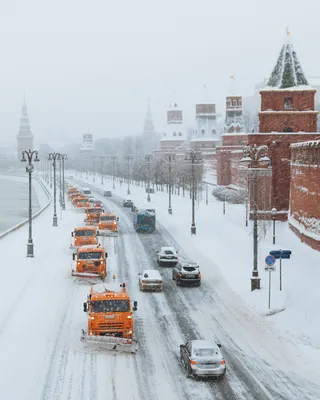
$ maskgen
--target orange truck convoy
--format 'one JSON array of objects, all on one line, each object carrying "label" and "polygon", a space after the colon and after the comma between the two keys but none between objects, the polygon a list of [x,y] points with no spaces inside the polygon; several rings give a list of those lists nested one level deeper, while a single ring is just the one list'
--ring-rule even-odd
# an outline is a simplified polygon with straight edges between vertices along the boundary
[{"label": "orange truck convoy", "polygon": [[[102,345],[105,349],[123,352],[136,353],[139,346],[137,341],[134,337],[134,323],[133,312],[137,310],[137,301],[131,302],[125,283],[120,284],[120,290],[113,284],[107,289],[103,283],[91,286],[90,292],[84,305],[84,310],[88,316],[88,324],[87,333],[82,329],[81,341],[89,344]],[[85,226],[75,228],[71,234],[71,243],[70,248],[76,250],[73,254],[73,263],[71,275],[76,277],[104,279],[107,275],[107,259],[108,255],[104,247],[98,243],[98,235],[105,236],[116,236],[118,231],[118,223],[119,219],[114,212],[104,211],[102,203],[96,204],[92,207],[87,196],[79,189],[75,187],[68,187],[68,197],[76,209],[85,210]]]}]

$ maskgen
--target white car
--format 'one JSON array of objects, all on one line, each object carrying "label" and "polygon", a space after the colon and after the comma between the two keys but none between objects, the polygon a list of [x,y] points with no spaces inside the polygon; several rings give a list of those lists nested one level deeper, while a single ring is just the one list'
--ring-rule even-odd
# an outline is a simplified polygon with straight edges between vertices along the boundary
[{"label": "white car", "polygon": [[96,199],[93,197],[89,197],[89,202],[91,203],[95,203]]},{"label": "white car", "polygon": [[161,247],[160,251],[157,251],[157,262],[160,266],[164,264],[175,265],[178,263],[178,251],[173,248],[175,247]]},{"label": "white car", "polygon": [[158,291],[162,291],[163,289],[163,282],[161,274],[156,270],[144,270],[143,272],[138,275],[140,275],[139,280],[140,291],[151,290]]}]

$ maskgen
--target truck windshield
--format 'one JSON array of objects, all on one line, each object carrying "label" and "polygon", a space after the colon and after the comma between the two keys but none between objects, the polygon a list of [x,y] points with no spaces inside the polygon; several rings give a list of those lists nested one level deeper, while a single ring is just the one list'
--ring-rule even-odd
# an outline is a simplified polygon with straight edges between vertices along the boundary
[{"label": "truck windshield", "polygon": [[114,216],[102,216],[101,218],[100,216],[100,221],[115,221],[116,219],[116,217]]},{"label": "truck windshield", "polygon": [[79,260],[96,259],[101,259],[102,257],[102,253],[100,252],[79,252],[78,254],[78,258]]},{"label": "truck windshield", "polygon": [[81,203],[88,202],[88,199],[81,198],[83,199],[78,199],[77,202],[83,202]]},{"label": "truck windshield", "polygon": [[92,313],[97,313],[116,312],[129,312],[130,310],[130,305],[129,301],[125,300],[104,300],[102,301],[99,300],[91,302],[92,309]]},{"label": "truck windshield", "polygon": [[101,212],[101,210],[97,209],[90,209],[89,208],[88,213],[93,214],[100,214]]},{"label": "truck windshield", "polygon": [[95,231],[93,230],[79,230],[75,232],[75,236],[80,237],[87,236],[91,236],[89,237],[95,236]]},{"label": "truck windshield", "polygon": [[139,219],[140,223],[143,225],[154,225],[154,218],[149,216],[141,216]]}]

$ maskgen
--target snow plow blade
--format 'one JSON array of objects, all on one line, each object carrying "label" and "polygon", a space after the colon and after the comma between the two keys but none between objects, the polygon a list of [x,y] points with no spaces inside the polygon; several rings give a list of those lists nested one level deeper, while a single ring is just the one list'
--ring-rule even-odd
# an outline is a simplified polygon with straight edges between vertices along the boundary
[{"label": "snow plow blade", "polygon": [[108,336],[97,336],[89,335],[85,332],[83,330],[80,340],[86,344],[101,345],[104,349],[118,352],[135,354],[139,350],[139,345],[137,341],[133,339],[120,338]]},{"label": "snow plow blade", "polygon": [[118,236],[118,232],[117,231],[107,230],[99,230],[99,234],[98,236],[114,237]]},{"label": "snow plow blade", "polygon": [[102,280],[105,278],[98,274],[92,273],[87,273],[77,272],[73,270],[72,269],[71,275],[75,277],[87,278],[92,279],[97,279]]}]

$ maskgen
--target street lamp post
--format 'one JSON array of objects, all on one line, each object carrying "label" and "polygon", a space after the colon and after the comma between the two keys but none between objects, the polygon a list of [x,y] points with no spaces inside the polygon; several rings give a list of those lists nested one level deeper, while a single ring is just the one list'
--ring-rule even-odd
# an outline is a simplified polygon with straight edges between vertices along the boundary
[{"label": "street lamp post", "polygon": [[55,153],[49,153],[49,161],[52,161],[53,171],[53,175],[54,193],[54,204],[53,223],[53,227],[58,226],[56,208],[56,163],[57,159],[59,162],[60,158],[60,153]]},{"label": "street lamp post", "polygon": [[62,201],[61,206],[62,204],[62,210],[64,210],[66,209],[65,196],[65,181],[64,177],[65,173],[65,160],[67,160],[67,155],[65,154],[61,154],[62,168]]},{"label": "street lamp post", "polygon": [[124,158],[127,162],[128,166],[127,179],[128,188],[127,186],[127,194],[130,195],[130,161],[134,158],[130,155],[126,155],[125,157],[124,155]]},{"label": "street lamp post", "polygon": [[192,216],[191,231],[191,235],[196,234],[195,215],[195,194],[196,188],[195,169],[195,165],[199,165],[201,163],[202,159],[202,155],[200,151],[190,150],[185,153],[185,160],[187,160],[191,162],[192,179],[192,188],[191,192],[192,196]]},{"label": "street lamp post", "polygon": [[60,154],[59,161],[59,201],[61,208],[62,206],[62,159]]},{"label": "street lamp post", "polygon": [[171,186],[172,188],[172,162],[175,161],[175,153],[167,153],[166,152],[165,157],[169,164],[169,199],[168,212],[171,216],[172,214],[171,197],[172,191]]},{"label": "street lamp post", "polygon": [[206,186],[206,205],[208,205],[208,183]]},{"label": "street lamp post", "polygon": [[95,182],[96,166],[96,157],[94,156],[92,156],[93,166],[93,182]]},{"label": "street lamp post", "polygon": [[275,244],[276,234],[275,226],[276,218],[277,209],[274,206],[271,211],[271,213],[273,221],[273,244]]},{"label": "street lamp post", "polygon": [[115,189],[115,161],[117,160],[117,156],[111,156],[112,160],[112,168],[113,184],[113,189]]},{"label": "street lamp post", "polygon": [[101,185],[103,185],[104,181],[103,181],[104,165],[104,156],[102,155],[100,156],[101,164]]},{"label": "street lamp post", "polygon": [[29,231],[29,236],[27,246],[27,257],[34,257],[34,245],[32,235],[32,173],[34,170],[34,166],[31,161],[38,162],[39,162],[38,154],[38,150],[28,151],[24,150],[23,152],[22,150],[22,157],[21,162],[28,162],[28,165],[26,167],[26,172],[28,172],[29,176]]},{"label": "street lamp post", "polygon": [[85,159],[85,168],[86,176],[86,180],[88,180],[88,157],[86,154]]},{"label": "street lamp post", "polygon": [[153,156],[150,154],[149,154],[145,156],[145,160],[147,161],[148,169],[148,186],[147,190],[148,192],[147,201],[150,202],[150,162]]},{"label": "street lamp post", "polygon": [[271,163],[269,157],[267,157],[268,147],[264,145],[257,147],[255,144],[253,147],[249,146],[245,146],[243,150],[244,156],[241,160],[241,162],[249,167],[250,166],[253,171],[253,213],[253,268],[251,280],[251,291],[256,289],[260,289],[260,279],[258,269],[258,220],[257,216],[258,212],[258,207],[257,203],[258,199],[257,180],[259,164],[266,165],[268,166]]}]

